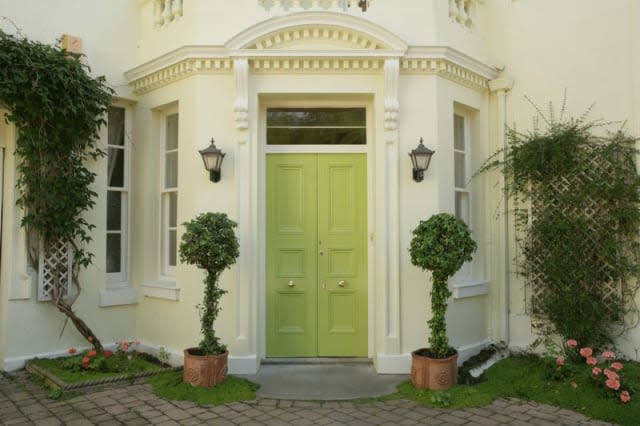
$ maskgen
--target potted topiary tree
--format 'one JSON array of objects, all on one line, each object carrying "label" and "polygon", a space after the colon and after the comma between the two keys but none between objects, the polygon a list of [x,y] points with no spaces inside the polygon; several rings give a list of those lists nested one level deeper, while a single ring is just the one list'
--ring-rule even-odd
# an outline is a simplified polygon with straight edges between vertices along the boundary
[{"label": "potted topiary tree", "polygon": [[413,238],[410,245],[411,260],[414,265],[432,272],[431,308],[433,317],[428,321],[431,331],[428,348],[418,349],[412,353],[412,382],[415,387],[442,390],[450,388],[457,382],[457,351],[449,346],[445,320],[447,301],[451,294],[448,288],[448,278],[457,272],[465,261],[470,261],[477,246],[471,237],[469,229],[465,223],[451,214],[444,213],[433,216],[426,221],[421,221],[413,231]]},{"label": "potted topiary tree", "polygon": [[226,376],[227,370],[227,348],[214,333],[213,324],[220,310],[220,299],[227,292],[218,286],[218,278],[224,270],[234,264],[239,254],[239,244],[234,229],[238,225],[223,213],[202,213],[190,221],[183,224],[186,228],[179,249],[181,261],[205,270],[207,274],[204,279],[205,287],[203,304],[198,305],[201,324],[201,330],[203,338],[198,347],[184,349],[184,364],[183,381],[195,386],[210,387],[222,382]]}]

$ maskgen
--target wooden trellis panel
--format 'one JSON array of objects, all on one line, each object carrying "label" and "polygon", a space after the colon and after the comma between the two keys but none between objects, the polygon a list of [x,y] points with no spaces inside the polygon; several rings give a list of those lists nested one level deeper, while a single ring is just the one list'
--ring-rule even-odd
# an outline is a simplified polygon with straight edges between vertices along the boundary
[{"label": "wooden trellis panel", "polygon": [[49,250],[45,250],[43,242],[40,240],[39,254],[38,277],[38,301],[48,301],[52,299],[52,290],[58,282],[66,297],[70,295],[72,282],[73,250],[71,244],[59,241],[51,246]]},{"label": "wooden trellis panel", "polygon": [[[561,176],[545,184],[548,186],[543,190],[537,190],[533,187],[531,193],[532,198],[529,210],[529,226],[535,225],[536,221],[543,209],[548,214],[581,219],[587,227],[582,234],[587,247],[600,244],[597,236],[612,230],[604,228],[610,225],[610,221],[601,219],[610,218],[610,207],[598,197],[584,198],[568,207],[563,203],[558,202],[560,197],[577,193],[577,189],[593,183],[596,178],[601,186],[603,182],[603,177],[610,176],[614,170],[614,164],[610,161],[606,161],[603,156],[585,150],[582,155],[588,156],[589,161],[584,162],[580,172],[567,177]],[[542,305],[546,291],[553,291],[549,286],[545,285],[544,262],[549,259],[550,253],[562,253],[562,248],[535,243],[536,253],[528,252],[532,260],[526,274],[527,310],[529,314],[539,318],[543,316]],[[599,294],[606,305],[614,307],[621,298],[623,293],[623,284],[617,277],[615,266],[609,263],[604,259],[585,259],[585,261],[593,262],[597,265]],[[560,240],[552,244],[563,244]],[[605,178],[604,182],[609,181]]]}]

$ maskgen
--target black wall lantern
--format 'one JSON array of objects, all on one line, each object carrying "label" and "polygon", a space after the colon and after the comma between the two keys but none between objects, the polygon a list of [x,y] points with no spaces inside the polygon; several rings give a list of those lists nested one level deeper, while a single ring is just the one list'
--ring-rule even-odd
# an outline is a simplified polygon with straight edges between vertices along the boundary
[{"label": "black wall lantern", "polygon": [[225,155],[222,151],[215,146],[214,140],[212,137],[210,146],[198,152],[201,154],[206,169],[210,174],[210,180],[213,182],[219,182],[221,177],[221,166],[223,159]]},{"label": "black wall lantern", "polygon": [[420,142],[417,148],[416,148],[409,153],[412,162],[413,168],[413,179],[417,182],[423,181],[424,177],[424,172],[428,169],[432,156],[436,151],[431,150],[423,145],[423,138],[420,138]]}]

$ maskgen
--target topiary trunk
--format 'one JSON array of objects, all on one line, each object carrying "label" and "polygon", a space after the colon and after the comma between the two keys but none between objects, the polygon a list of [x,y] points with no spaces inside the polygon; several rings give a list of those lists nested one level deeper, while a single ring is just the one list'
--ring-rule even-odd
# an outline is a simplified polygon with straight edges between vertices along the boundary
[{"label": "topiary trunk", "polygon": [[447,301],[451,294],[448,288],[447,278],[434,273],[433,276],[433,283],[431,293],[431,302],[432,318],[427,322],[431,330],[429,341],[430,348],[433,354],[437,358],[445,358],[449,350],[449,341],[446,332],[446,319]]}]

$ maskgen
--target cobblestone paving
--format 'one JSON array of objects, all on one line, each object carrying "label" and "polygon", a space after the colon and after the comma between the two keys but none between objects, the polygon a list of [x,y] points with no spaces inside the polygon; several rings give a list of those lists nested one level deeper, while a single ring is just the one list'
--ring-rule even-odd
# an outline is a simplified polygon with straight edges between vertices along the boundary
[{"label": "cobblestone paving", "polygon": [[148,385],[141,382],[129,385],[113,385],[80,393],[70,398],[58,401],[47,398],[46,391],[29,379],[26,373],[22,372],[14,375],[0,374],[0,425],[41,425],[45,426],[64,425],[76,426],[89,425],[250,425],[347,425],[351,426],[368,425],[532,425],[603,425],[607,423],[591,420],[580,414],[549,406],[512,399],[498,400],[486,407],[457,410],[433,409],[421,407],[410,401],[402,400],[368,403],[346,402],[318,402],[263,399],[220,406],[201,406],[188,402],[171,402],[155,396]]}]

